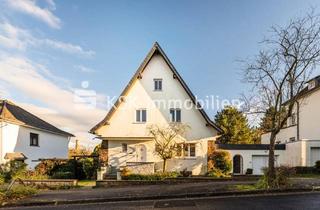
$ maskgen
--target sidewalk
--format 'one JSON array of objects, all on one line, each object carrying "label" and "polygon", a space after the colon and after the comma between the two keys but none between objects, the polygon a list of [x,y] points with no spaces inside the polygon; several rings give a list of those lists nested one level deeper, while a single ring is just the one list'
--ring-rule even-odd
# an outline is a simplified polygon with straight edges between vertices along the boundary
[{"label": "sidewalk", "polygon": [[[38,205],[50,205],[78,203],[91,203],[102,202],[119,201],[140,200],[161,199],[195,197],[212,196],[233,195],[238,195],[260,193],[266,193],[262,190],[246,191],[235,191],[232,186],[243,184],[247,185],[256,183],[256,181],[226,181],[222,182],[205,182],[164,185],[132,186],[127,187],[109,188],[85,189],[64,190],[48,191],[44,191],[30,198],[22,200],[12,205],[17,206],[25,205],[23,206]],[[273,191],[276,192],[311,191],[313,186],[320,186],[320,179],[313,180],[309,179],[294,179],[293,181],[295,184],[293,189],[289,190]]]}]

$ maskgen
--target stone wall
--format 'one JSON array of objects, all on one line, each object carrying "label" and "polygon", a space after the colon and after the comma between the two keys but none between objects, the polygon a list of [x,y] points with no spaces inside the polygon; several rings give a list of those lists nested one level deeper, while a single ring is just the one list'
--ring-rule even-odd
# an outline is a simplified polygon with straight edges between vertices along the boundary
[{"label": "stone wall", "polygon": [[154,163],[152,162],[127,162],[126,168],[132,173],[135,174],[153,174],[155,171]]}]

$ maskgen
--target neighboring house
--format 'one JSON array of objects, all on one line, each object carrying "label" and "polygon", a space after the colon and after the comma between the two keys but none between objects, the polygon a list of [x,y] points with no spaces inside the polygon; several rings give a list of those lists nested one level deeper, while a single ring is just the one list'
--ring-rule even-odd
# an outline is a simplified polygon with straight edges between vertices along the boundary
[{"label": "neighboring house", "polygon": [[[314,166],[316,161],[320,159],[320,126],[319,122],[320,116],[320,76],[318,76],[308,81],[307,86],[299,94],[299,99],[294,108],[292,116],[288,119],[286,127],[281,130],[276,137],[276,142],[280,144],[286,144],[286,159],[285,164],[292,166]],[[267,134],[262,135],[262,143],[269,143],[270,133],[265,133]]]},{"label": "neighboring house", "polygon": [[39,163],[39,159],[49,159],[53,158],[64,159],[68,158],[68,145],[70,139],[73,135],[57,128],[9,101],[5,100],[0,100],[0,163],[4,163],[11,160],[18,160],[23,161],[27,164],[29,168],[32,168]]},{"label": "neighboring house", "polygon": [[[115,169],[124,166],[132,167],[143,166],[145,173],[162,170],[162,165],[161,160],[155,153],[155,144],[147,129],[148,125],[156,124],[162,126],[174,122],[188,124],[191,128],[186,134],[184,148],[181,157],[176,157],[168,161],[167,169],[170,171],[180,171],[185,170],[192,171],[193,174],[203,174],[207,172],[207,158],[208,140],[214,140],[221,131],[209,118],[203,109],[199,108],[195,97],[161,48],[156,42],[124,90],[119,98],[103,120],[89,131],[103,140],[102,144],[106,151],[108,165]],[[195,105],[191,108],[187,108],[178,102],[176,104],[174,101],[186,102],[188,107]],[[162,102],[162,106],[158,104]]]},{"label": "neighboring house", "polygon": [[[292,116],[288,119],[286,127],[281,130],[276,137],[275,156],[276,166],[285,165],[293,167],[298,166],[314,166],[316,161],[320,160],[320,129],[318,119],[320,119],[320,75],[307,82],[307,87],[302,90],[299,94],[299,100],[296,104]],[[253,169],[253,174],[262,174],[262,168],[268,166],[268,158],[270,138],[270,133],[266,133],[261,136],[261,144],[249,145],[217,145],[218,148],[228,150],[233,158],[233,174],[244,174],[248,168]]]}]

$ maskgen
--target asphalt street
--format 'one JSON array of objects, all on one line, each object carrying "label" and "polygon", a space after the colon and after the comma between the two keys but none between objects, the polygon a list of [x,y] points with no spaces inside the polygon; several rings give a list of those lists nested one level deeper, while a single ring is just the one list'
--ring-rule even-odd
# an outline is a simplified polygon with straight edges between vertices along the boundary
[{"label": "asphalt street", "polygon": [[74,209],[79,210],[95,210],[102,209],[119,210],[123,209],[127,210],[134,209],[175,209],[192,210],[196,209],[232,210],[243,210],[247,209],[260,210],[312,210],[320,210],[320,193],[301,193],[303,194],[269,195],[247,196],[236,197],[210,198],[211,197],[203,198],[184,199],[162,200],[115,202],[88,204],[60,205],[56,206],[23,207],[7,208],[12,210],[17,209],[30,210],[28,209],[43,210],[57,210],[55,209],[72,210]]}]

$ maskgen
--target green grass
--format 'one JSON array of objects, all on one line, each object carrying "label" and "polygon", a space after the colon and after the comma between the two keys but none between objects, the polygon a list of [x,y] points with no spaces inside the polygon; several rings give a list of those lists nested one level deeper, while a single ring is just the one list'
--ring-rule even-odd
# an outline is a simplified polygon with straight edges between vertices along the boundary
[{"label": "green grass", "polygon": [[249,185],[241,184],[239,185],[235,185],[231,186],[231,188],[232,190],[245,191],[257,190],[257,187],[254,185]]},{"label": "green grass", "polygon": [[81,187],[94,187],[96,185],[96,181],[94,180],[79,180],[78,182],[78,186]]},{"label": "green grass", "polygon": [[294,178],[319,178],[320,180],[320,174],[297,174],[292,177]]}]

